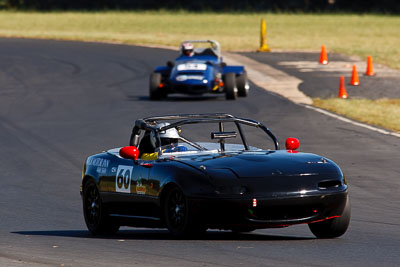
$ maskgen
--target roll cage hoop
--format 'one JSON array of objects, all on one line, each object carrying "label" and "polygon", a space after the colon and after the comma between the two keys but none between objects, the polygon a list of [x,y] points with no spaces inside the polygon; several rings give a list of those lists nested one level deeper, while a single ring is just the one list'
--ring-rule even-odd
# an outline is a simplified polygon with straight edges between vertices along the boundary
[{"label": "roll cage hoop", "polygon": [[206,43],[210,44],[210,46],[213,51],[216,55],[218,59],[218,62],[222,62],[221,52],[221,48],[219,42],[215,40],[186,40],[180,43],[180,50],[183,44],[184,43],[190,42],[191,43]]},{"label": "roll cage hoop", "polygon": [[[161,116],[146,117],[146,118],[136,120],[134,127],[133,127],[129,145],[138,147],[141,130],[154,132],[156,139],[156,144],[159,154],[161,154],[161,142],[159,134],[161,132],[173,128],[177,128],[183,125],[187,124],[210,123],[218,123],[220,132],[224,132],[224,123],[229,122],[235,123],[244,146],[245,150],[250,150],[244,133],[242,129],[241,124],[262,129],[272,140],[276,150],[280,149],[278,140],[272,132],[264,125],[260,122],[251,119],[239,118],[229,114],[221,113],[215,113],[211,114],[185,114]],[[163,121],[175,121],[170,124],[159,128],[155,127],[156,124]],[[200,150],[204,149],[196,144],[185,139],[184,140]],[[220,139],[221,150],[224,151],[224,138]]]}]

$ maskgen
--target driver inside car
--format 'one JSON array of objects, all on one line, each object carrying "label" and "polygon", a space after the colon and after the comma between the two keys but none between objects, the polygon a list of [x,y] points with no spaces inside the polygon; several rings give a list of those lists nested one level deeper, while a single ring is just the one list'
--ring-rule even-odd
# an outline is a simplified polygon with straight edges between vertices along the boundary
[{"label": "driver inside car", "polygon": [[182,54],[182,56],[187,56],[192,57],[194,54],[194,46],[193,44],[189,42],[184,42],[186,43],[183,43],[181,48]]},{"label": "driver inside car", "polygon": [[[161,149],[163,153],[181,152],[189,150],[184,146],[178,145],[180,137],[178,132],[176,128],[171,128],[161,132],[159,134],[161,142]],[[150,142],[152,152],[145,151],[141,153],[140,158],[144,160],[154,160],[158,158],[158,151],[154,152],[156,149],[156,138],[153,131],[148,134],[148,135],[143,137],[143,139],[148,138]],[[160,123],[155,126],[158,128],[169,125],[169,123]],[[139,150],[141,152],[142,141]]]}]

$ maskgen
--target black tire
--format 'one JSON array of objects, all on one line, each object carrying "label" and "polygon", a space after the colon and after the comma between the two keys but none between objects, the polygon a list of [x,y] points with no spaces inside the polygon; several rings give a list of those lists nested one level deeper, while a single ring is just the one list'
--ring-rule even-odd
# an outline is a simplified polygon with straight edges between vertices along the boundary
[{"label": "black tire", "polygon": [[233,100],[237,99],[238,90],[237,89],[236,82],[236,78],[234,73],[226,73],[224,77],[224,83],[226,98],[228,100]]},{"label": "black tire", "polygon": [[100,195],[95,182],[89,181],[84,185],[83,198],[83,209],[85,221],[88,229],[93,235],[104,234],[112,234],[118,231],[120,226],[112,221],[104,209]]},{"label": "black tire", "polygon": [[151,100],[159,100],[165,97],[166,97],[166,94],[164,92],[164,91],[160,86],[162,78],[162,76],[160,73],[152,72],[150,76],[149,94]]},{"label": "black tire", "polygon": [[335,218],[328,220],[320,222],[312,223],[309,224],[309,227],[312,233],[318,238],[334,238],[342,236],[346,232],[350,222],[351,213],[351,209],[349,200],[347,198],[347,202],[345,208],[341,217]]},{"label": "black tire", "polygon": [[183,192],[177,187],[172,187],[167,193],[164,203],[164,215],[166,224],[169,231],[173,236],[179,238],[191,236],[197,236],[204,232],[206,228],[201,226],[194,218],[192,213],[187,199]]},{"label": "black tire", "polygon": [[247,97],[249,89],[248,81],[247,77],[247,73],[246,72],[242,72],[244,73],[240,74],[236,77],[236,81],[238,92],[238,96],[241,97]]}]

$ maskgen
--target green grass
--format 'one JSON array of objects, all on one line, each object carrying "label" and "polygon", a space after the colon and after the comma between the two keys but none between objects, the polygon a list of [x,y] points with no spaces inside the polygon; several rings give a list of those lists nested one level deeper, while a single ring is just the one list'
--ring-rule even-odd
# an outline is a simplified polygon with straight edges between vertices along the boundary
[{"label": "green grass", "polygon": [[376,100],[360,99],[338,99],[340,98],[322,99],[317,98],[313,100],[315,106],[332,111],[338,114],[344,115],[355,120],[370,124],[375,125],[398,132],[400,132],[400,98],[396,99],[380,99]]},{"label": "green grass", "polygon": [[271,49],[318,51],[323,43],[329,52],[337,52],[349,55],[356,55],[364,58],[368,55],[372,56],[375,63],[382,63],[400,70],[400,16],[335,14],[284,14],[262,13],[190,13],[185,11],[175,12],[160,11],[136,12],[121,11],[99,12],[26,12],[0,11],[0,36],[46,38],[77,40],[118,42],[132,44],[153,44],[166,45],[176,47],[183,39],[214,39],[219,40],[224,50],[256,50],[259,46],[259,37],[260,21],[263,17],[267,23],[267,36],[268,44]]}]

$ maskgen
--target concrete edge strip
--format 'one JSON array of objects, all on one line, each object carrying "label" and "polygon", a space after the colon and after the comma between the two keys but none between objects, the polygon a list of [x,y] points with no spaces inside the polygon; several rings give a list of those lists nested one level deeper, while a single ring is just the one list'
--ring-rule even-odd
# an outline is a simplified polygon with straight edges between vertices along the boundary
[{"label": "concrete edge strip", "polygon": [[264,64],[252,59],[242,55],[225,52],[224,54],[225,60],[228,64],[233,65],[245,65],[248,77],[253,83],[262,88],[268,91],[273,92],[286,98],[290,100],[295,103],[307,104],[311,105],[313,102],[311,98],[307,96],[301,91],[298,89],[298,85],[303,81],[295,77],[290,75],[267,64]]}]

